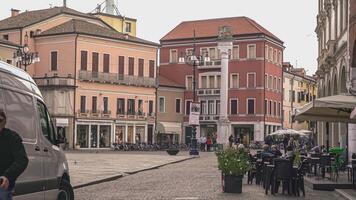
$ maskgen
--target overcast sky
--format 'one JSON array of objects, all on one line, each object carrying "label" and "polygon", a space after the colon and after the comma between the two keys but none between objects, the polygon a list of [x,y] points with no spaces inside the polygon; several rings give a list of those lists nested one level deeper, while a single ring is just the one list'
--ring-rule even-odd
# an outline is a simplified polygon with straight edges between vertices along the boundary
[{"label": "overcast sky", "polygon": [[[266,28],[285,42],[284,61],[289,61],[294,65],[306,68],[308,74],[314,73],[317,65],[317,39],[314,31],[316,27],[317,4],[317,0],[219,0],[215,1],[211,0],[119,0],[119,9],[122,15],[137,19],[137,31],[138,37],[156,42],[167,33],[182,21],[224,17],[245,16],[250,17]],[[1,0],[0,13],[0,20],[9,17],[11,8],[21,9],[21,11],[43,9],[51,6],[61,6],[64,0]],[[67,6],[82,12],[90,12],[100,3],[105,0],[67,0]]]}]

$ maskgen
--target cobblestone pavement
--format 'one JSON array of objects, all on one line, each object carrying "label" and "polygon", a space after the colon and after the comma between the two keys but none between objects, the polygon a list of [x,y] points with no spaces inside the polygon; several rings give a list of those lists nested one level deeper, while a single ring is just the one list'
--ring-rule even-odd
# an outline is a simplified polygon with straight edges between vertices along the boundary
[{"label": "cobblestone pavement", "polygon": [[253,185],[243,185],[243,194],[226,194],[221,192],[221,175],[217,168],[216,156],[212,153],[201,153],[201,157],[196,159],[189,160],[171,165],[168,165],[158,169],[147,171],[124,177],[114,181],[82,188],[75,190],[76,199],[81,200],[92,200],[96,199],[105,200],[137,200],[148,199],[156,200],[165,199],[180,200],[184,199],[189,200],[211,200],[218,200],[241,199],[245,200],[274,199],[308,199],[339,200],[344,199],[335,192],[315,191],[307,188],[306,197],[302,198],[290,197],[281,194],[274,196],[270,195],[266,196],[263,189],[259,186]]},{"label": "cobblestone pavement", "polygon": [[175,156],[169,156],[165,151],[151,152],[120,152],[116,151],[98,152],[84,152],[75,151],[71,152],[66,152],[66,156],[69,164],[71,183],[75,187],[109,178],[114,176],[118,176],[150,168],[152,168],[169,163],[183,160],[189,158],[188,152],[182,152]]}]

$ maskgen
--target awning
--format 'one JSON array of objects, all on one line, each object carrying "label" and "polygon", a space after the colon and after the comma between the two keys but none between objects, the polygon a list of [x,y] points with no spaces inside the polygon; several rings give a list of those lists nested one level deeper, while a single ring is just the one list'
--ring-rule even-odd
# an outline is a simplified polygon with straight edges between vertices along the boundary
[{"label": "awning", "polygon": [[352,110],[356,107],[356,96],[344,94],[341,95],[338,95],[325,97],[316,99],[300,108],[295,110],[294,120],[303,121],[320,121],[335,122],[356,123],[356,119],[350,119],[350,115]]},{"label": "awning", "polygon": [[182,128],[181,123],[169,122],[158,122],[157,125],[157,129],[159,133],[170,134],[181,134],[182,132]]}]

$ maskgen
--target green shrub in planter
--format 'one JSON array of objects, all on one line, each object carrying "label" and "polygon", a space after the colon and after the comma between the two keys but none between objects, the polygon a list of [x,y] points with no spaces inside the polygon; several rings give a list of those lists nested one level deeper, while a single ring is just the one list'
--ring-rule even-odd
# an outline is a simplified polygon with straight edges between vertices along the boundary
[{"label": "green shrub in planter", "polygon": [[179,153],[179,149],[171,148],[169,149],[167,149],[166,152],[170,155],[177,155]]},{"label": "green shrub in planter", "polygon": [[237,149],[229,148],[225,150],[216,153],[218,161],[218,168],[222,171],[223,191],[226,192],[241,193],[242,189],[242,179],[245,173],[250,170],[252,166],[249,160],[248,153],[243,149]]}]

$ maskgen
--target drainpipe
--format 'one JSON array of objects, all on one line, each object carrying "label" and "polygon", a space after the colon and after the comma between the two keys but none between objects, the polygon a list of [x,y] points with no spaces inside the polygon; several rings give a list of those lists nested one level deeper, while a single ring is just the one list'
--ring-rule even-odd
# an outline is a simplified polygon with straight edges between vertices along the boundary
[{"label": "drainpipe", "polygon": [[[265,139],[266,128],[265,130],[266,125],[265,127],[266,121],[266,113],[268,112],[266,107],[264,107],[268,105],[268,101],[267,100],[267,105],[264,104],[266,103],[264,103],[266,99],[266,86],[265,82],[266,84],[265,74],[266,68],[265,70],[266,64],[266,39],[265,37],[264,44],[264,64],[263,71],[264,83],[263,81],[264,89],[264,93],[263,97],[264,117],[263,123],[264,137]],[[267,79],[268,81],[268,76]]]},{"label": "drainpipe", "polygon": [[76,34],[75,41],[75,54],[74,73],[74,98],[73,115],[74,113],[73,122],[73,132],[72,137],[73,145],[73,149],[75,149],[75,144],[76,144],[75,140],[76,132],[76,118],[75,114],[76,106],[76,96],[77,80],[77,43],[79,34]]},{"label": "drainpipe", "polygon": [[[293,78],[291,80],[291,92],[292,90],[291,97],[292,95],[291,102],[291,111],[290,115],[293,114],[293,101],[294,103],[295,97],[295,92],[293,95],[294,87],[294,81],[295,75],[293,75]],[[293,129],[293,121],[295,120],[291,119],[291,129]],[[291,115],[290,117],[292,117]],[[294,100],[293,99],[294,97]]]},{"label": "drainpipe", "polygon": [[158,54],[159,56],[158,52],[160,51],[159,48],[157,48],[156,53],[156,76],[155,93],[155,105],[154,103],[155,109],[155,125],[152,141],[152,143],[157,143],[157,141],[155,141],[155,139],[157,132],[158,116],[158,112],[156,111],[158,111],[157,107],[158,101],[158,96],[159,80],[159,71],[158,58],[159,60]]}]

